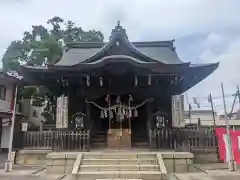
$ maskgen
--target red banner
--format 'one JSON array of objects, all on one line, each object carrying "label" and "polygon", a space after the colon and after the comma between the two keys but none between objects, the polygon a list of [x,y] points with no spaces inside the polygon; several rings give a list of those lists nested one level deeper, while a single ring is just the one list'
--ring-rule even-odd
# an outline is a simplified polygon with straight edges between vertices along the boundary
[{"label": "red banner", "polygon": [[[220,160],[227,161],[229,160],[228,154],[227,150],[228,151],[227,135],[226,130],[225,128],[216,128],[216,134],[218,139],[218,143],[219,151]],[[240,130],[234,131],[235,130],[231,130],[230,133],[230,135],[232,146],[233,157],[236,162],[236,163],[240,165]]]}]

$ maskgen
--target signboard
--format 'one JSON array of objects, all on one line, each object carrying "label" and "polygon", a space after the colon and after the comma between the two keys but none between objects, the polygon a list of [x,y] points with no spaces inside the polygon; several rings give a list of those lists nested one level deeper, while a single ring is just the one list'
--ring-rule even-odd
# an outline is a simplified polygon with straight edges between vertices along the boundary
[{"label": "signboard", "polygon": [[23,122],[22,125],[22,131],[27,131],[28,129],[28,123],[27,122]]},{"label": "signboard", "polygon": [[56,128],[67,128],[68,126],[68,97],[66,96],[61,96],[57,98],[57,102],[56,119]]},{"label": "signboard", "polygon": [[[228,152],[227,152],[229,148],[228,149],[227,136],[226,129],[224,128],[216,128],[216,135],[218,139],[218,143],[219,151],[220,160],[222,160],[226,162],[229,161],[230,157],[228,156]],[[235,130],[237,131],[231,130],[230,132],[232,148],[233,156],[233,158],[236,163],[236,164],[240,165],[240,130]]]},{"label": "signboard", "polygon": [[172,96],[172,126],[175,127],[183,127],[185,126],[184,117],[184,95],[176,95]]}]

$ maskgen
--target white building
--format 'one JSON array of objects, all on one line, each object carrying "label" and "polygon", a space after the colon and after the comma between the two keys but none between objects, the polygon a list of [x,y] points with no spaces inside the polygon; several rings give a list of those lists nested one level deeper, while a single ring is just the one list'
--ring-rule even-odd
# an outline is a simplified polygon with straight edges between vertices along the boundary
[{"label": "white building", "polygon": [[[200,121],[200,124],[206,126],[210,126],[214,125],[214,123],[213,114],[211,110],[191,110],[191,115],[189,118],[189,111],[185,111],[184,114],[185,123],[186,125],[193,124],[197,125]],[[219,126],[223,126],[227,124],[225,124],[224,116],[220,114],[214,113],[215,119],[215,125]],[[233,116],[232,118],[228,120],[229,124],[229,125],[234,126],[240,126],[240,119],[236,119],[236,116]]]},{"label": "white building", "polygon": [[[15,94],[16,84],[20,81],[16,78],[6,74],[1,71],[0,72],[0,151],[6,150],[7,149],[9,144],[10,130],[11,121],[13,106],[14,104]],[[19,121],[20,120],[22,116],[18,111],[19,109],[17,105],[16,112],[17,110],[16,117],[16,121]],[[20,122],[17,122],[17,123],[18,124]]]}]

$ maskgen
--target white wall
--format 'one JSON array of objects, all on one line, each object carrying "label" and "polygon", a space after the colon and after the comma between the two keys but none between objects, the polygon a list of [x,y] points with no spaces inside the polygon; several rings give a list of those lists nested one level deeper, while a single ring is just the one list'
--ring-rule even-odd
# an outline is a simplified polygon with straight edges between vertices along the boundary
[{"label": "white wall", "polygon": [[[207,118],[209,119],[204,118],[206,119],[202,119],[201,117],[200,121],[201,119],[201,125],[207,126],[211,126],[214,125],[214,122],[212,117]],[[197,124],[198,122],[198,118],[191,118],[191,121],[189,118],[185,118],[185,124]],[[223,119],[219,119],[219,117],[216,117],[215,124],[219,126],[223,126],[226,125],[225,120]],[[240,120],[230,119],[232,120],[228,120],[229,124],[229,125],[234,126],[240,126]]]},{"label": "white wall", "polygon": [[0,85],[5,85],[6,87],[6,95],[5,100],[0,99],[0,110],[5,110],[9,111],[10,109],[12,99],[14,88],[14,86],[12,82],[7,81],[4,79],[0,79]]},{"label": "white wall", "polygon": [[1,148],[8,148],[9,146],[10,131],[10,126],[6,125],[3,125],[2,130],[1,144]]},{"label": "white wall", "polygon": [[[26,116],[27,114],[28,121],[31,122],[37,126],[40,126],[41,120],[43,120],[43,118],[41,114],[43,112],[44,108],[45,107],[36,107],[31,105],[31,99],[24,99],[23,102],[23,112]],[[33,116],[34,112],[35,110],[36,112],[36,117]]]}]

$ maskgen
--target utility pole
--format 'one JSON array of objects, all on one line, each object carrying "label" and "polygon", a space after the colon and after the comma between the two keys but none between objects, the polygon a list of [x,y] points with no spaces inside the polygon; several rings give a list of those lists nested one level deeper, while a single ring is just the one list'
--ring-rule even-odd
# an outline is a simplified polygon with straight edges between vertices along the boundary
[{"label": "utility pole", "polygon": [[213,128],[214,138],[216,150],[217,155],[218,159],[219,161],[220,159],[219,151],[218,147],[219,149],[218,144],[218,140],[216,136],[216,122],[215,111],[214,110],[212,96],[210,92],[208,100],[210,102],[212,111],[213,119]]},{"label": "utility pole", "polygon": [[236,95],[238,98],[239,110],[240,108],[240,92],[238,84],[237,86],[237,91]]},{"label": "utility pole", "polygon": [[189,118],[190,124],[192,124],[191,119],[191,112],[192,108],[190,103],[189,105]]},{"label": "utility pole", "polygon": [[235,165],[234,159],[233,157],[232,146],[230,134],[229,121],[228,121],[229,119],[228,118],[226,105],[225,96],[224,90],[223,83],[221,83],[222,94],[223,100],[224,109],[225,115],[225,119],[224,117],[225,121],[227,134],[227,143],[226,150],[228,154],[227,154],[229,158],[229,171],[234,171],[236,170]]},{"label": "utility pole", "polygon": [[210,93],[209,97],[209,101],[211,105],[212,112],[213,118],[213,123],[215,127],[216,124],[215,111],[214,110],[212,98],[211,93]]},{"label": "utility pole", "polygon": [[12,112],[11,125],[10,135],[9,142],[8,156],[8,160],[5,163],[5,171],[7,172],[11,172],[12,170],[13,159],[12,158],[12,146],[14,131],[15,120],[16,114],[16,104],[18,91],[18,87],[17,84],[15,90],[14,103]]}]

